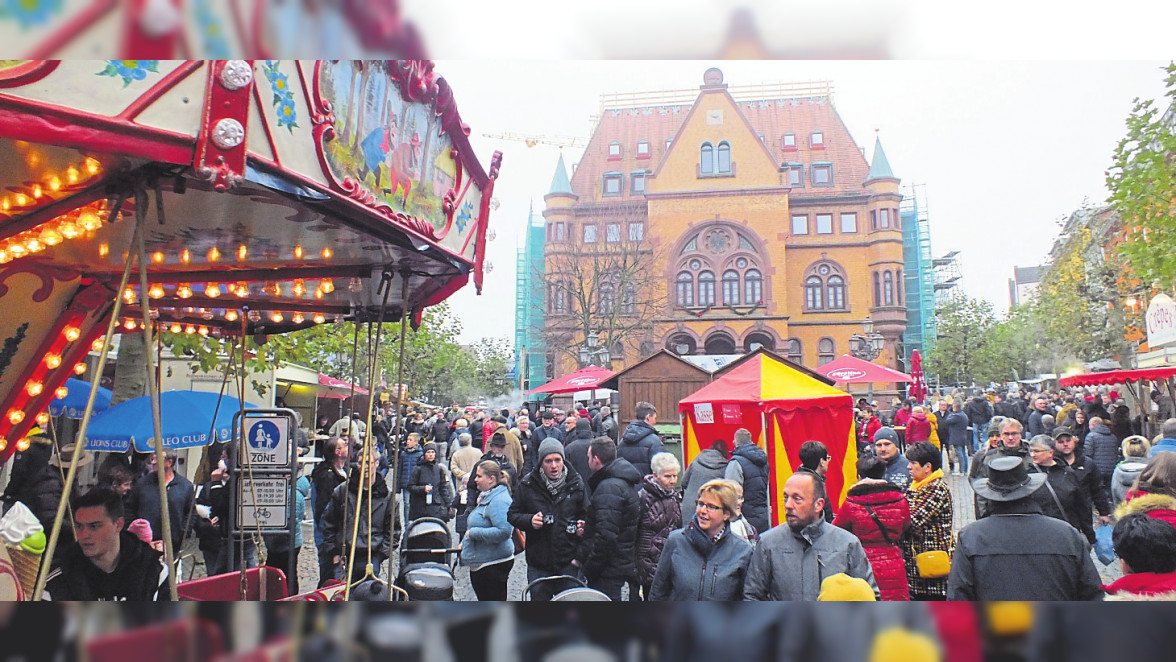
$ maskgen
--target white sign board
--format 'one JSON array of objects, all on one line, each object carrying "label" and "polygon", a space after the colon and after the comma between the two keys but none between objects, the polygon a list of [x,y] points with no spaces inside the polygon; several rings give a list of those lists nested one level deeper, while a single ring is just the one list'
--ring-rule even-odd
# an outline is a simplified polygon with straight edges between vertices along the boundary
[{"label": "white sign board", "polygon": [[698,403],[694,405],[695,421],[700,424],[709,424],[714,423],[714,413],[712,403]]},{"label": "white sign board", "polygon": [[1146,314],[1147,337],[1148,345],[1153,349],[1158,348],[1176,341],[1176,304],[1170,296],[1161,293],[1152,298],[1148,306]]},{"label": "white sign board", "polygon": [[251,467],[255,469],[269,469],[289,466],[291,454],[291,441],[288,428],[288,418],[281,416],[250,416],[247,412],[243,423],[246,433],[246,443],[242,448],[242,456],[239,463],[242,468]]},{"label": "white sign board", "polygon": [[239,527],[251,529],[259,528],[267,529],[286,529],[290,482],[286,477],[247,478],[242,476],[241,483],[242,492],[239,507]]}]

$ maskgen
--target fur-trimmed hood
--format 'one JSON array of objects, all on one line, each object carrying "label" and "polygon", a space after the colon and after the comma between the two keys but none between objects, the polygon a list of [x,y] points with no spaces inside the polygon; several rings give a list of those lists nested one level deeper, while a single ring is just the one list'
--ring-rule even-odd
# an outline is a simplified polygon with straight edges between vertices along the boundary
[{"label": "fur-trimmed hood", "polygon": [[1115,510],[1114,517],[1116,521],[1130,514],[1137,513],[1151,513],[1157,511],[1171,511],[1171,514],[1160,518],[1170,520],[1176,519],[1176,497],[1157,493],[1142,493],[1137,492],[1128,494],[1128,500],[1119,505]]}]

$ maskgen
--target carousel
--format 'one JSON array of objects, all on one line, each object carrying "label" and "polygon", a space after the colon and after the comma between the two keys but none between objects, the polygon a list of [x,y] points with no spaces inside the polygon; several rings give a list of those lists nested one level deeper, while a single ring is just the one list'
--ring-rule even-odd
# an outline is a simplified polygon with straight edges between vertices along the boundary
[{"label": "carousel", "polygon": [[[0,318],[0,466],[25,446],[31,429],[48,421],[51,403],[87,377],[85,357],[97,351],[97,375],[102,374],[115,333],[142,334],[151,348],[161,332],[221,338],[243,358],[238,342],[347,320],[367,327],[378,345],[383,322],[400,322],[418,326],[425,308],[442,301],[472,280],[480,294],[491,197],[502,154],[495,152],[486,169],[473,153],[450,88],[429,61],[138,61],[0,61],[0,306],[7,313]],[[37,600],[62,524],[70,526],[64,497],[41,552],[39,584],[9,581],[8,595]],[[34,552],[6,540],[7,557],[0,557],[0,593],[5,577],[21,579],[15,566]],[[84,440],[99,391],[95,377],[79,410],[78,440]],[[162,440],[158,384],[149,378],[156,441]],[[150,443],[157,458],[162,492],[164,443]],[[79,463],[74,461],[63,476],[68,495]],[[176,553],[165,533],[165,561],[171,565]],[[149,375],[154,375],[154,360],[147,351]]]}]

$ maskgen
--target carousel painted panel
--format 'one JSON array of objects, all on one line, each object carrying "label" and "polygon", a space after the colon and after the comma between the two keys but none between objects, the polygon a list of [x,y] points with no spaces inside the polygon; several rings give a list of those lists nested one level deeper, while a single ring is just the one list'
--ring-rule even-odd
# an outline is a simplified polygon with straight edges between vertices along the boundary
[{"label": "carousel painted panel", "polygon": [[116,0],[21,0],[0,3],[0,40],[8,53],[32,54],[47,50],[47,46],[60,45],[70,41],[77,46],[89,46],[85,51],[91,54],[111,51],[110,35],[117,32],[104,32],[105,40],[100,40],[98,34],[91,34],[96,23],[107,23],[111,20],[117,20],[120,14]]},{"label": "carousel painted panel", "polygon": [[[38,63],[36,73],[23,72],[19,66],[11,70],[0,69],[0,94],[101,116],[114,117],[128,111],[135,112],[135,106],[142,103],[138,100],[162,82],[169,81],[178,70],[186,65],[185,61],[141,60],[76,60],[72,61],[46,61]],[[197,127],[192,125],[176,131],[194,135]],[[193,101],[199,105],[200,98]]]},{"label": "carousel painted panel", "polygon": [[[0,316],[0,402],[7,402],[14,390],[29,388],[23,378],[27,367],[45,358],[39,355],[40,348],[77,290],[80,277],[78,272],[53,266],[38,256],[31,256],[19,262],[7,264],[0,268],[0,310],[19,313]],[[14,410],[2,412],[5,418],[0,429],[19,424],[23,420],[11,420],[9,416],[30,417],[37,413]]]}]

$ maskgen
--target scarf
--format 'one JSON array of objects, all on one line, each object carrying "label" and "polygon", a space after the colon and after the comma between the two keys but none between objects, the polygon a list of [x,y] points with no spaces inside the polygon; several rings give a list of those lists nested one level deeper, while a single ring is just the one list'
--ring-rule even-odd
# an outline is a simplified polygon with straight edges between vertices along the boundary
[{"label": "scarf", "polygon": [[481,505],[491,492],[493,492],[497,485],[495,487],[490,489],[491,490],[483,491],[479,490],[478,495],[476,501],[476,505]]},{"label": "scarf", "polygon": [[544,470],[540,469],[540,475],[546,488],[553,497],[557,497],[565,485],[568,474],[567,465],[562,467],[560,476],[554,480],[550,479]]},{"label": "scarf", "polygon": [[911,491],[916,491],[922,488],[937,478],[942,479],[944,476],[942,469],[937,469],[920,481],[912,481],[912,482],[908,489]]}]

